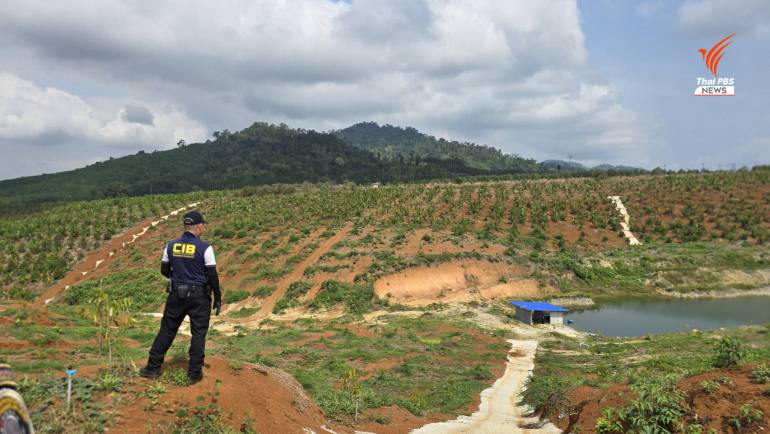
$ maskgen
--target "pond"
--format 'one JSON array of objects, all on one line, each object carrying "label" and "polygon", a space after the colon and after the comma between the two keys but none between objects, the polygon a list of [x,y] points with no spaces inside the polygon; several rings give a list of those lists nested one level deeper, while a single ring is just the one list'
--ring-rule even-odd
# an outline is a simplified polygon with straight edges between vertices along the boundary
[{"label": "pond", "polygon": [[578,330],[610,336],[638,336],[696,329],[703,330],[770,323],[770,296],[745,297],[716,299],[662,299],[628,300],[603,304],[594,309],[570,312],[566,318],[574,322],[571,326]]}]

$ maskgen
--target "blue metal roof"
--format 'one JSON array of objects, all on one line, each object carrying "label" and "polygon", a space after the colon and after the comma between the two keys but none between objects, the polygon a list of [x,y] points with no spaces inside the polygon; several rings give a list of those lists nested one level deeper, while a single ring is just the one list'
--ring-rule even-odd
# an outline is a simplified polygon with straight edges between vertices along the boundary
[{"label": "blue metal roof", "polygon": [[512,301],[511,304],[515,306],[528,310],[535,311],[562,312],[569,312],[569,309],[551,304],[549,303],[539,302]]}]

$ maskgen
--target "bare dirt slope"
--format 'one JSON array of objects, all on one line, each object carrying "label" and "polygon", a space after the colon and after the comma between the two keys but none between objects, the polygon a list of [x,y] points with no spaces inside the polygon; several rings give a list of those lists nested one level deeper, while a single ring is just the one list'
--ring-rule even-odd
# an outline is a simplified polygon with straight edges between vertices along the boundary
[{"label": "bare dirt slope", "polygon": [[479,410],[470,416],[461,416],[454,420],[426,425],[410,432],[414,434],[453,434],[466,433],[489,434],[507,433],[514,434],[518,433],[549,434],[562,432],[552,424],[546,424],[540,428],[523,428],[523,426],[530,426],[538,421],[536,417],[526,417],[527,409],[518,405],[524,386],[534,367],[534,357],[538,342],[533,340],[508,340],[512,347],[508,357],[505,373],[489,388],[482,392]]},{"label": "bare dirt slope", "polygon": [[467,260],[447,263],[432,267],[422,267],[409,269],[380,278],[375,282],[374,289],[378,297],[411,306],[422,306],[437,302],[446,303],[468,302],[474,300],[486,300],[504,297],[537,297],[548,291],[539,287],[537,281],[523,277],[523,272],[517,267],[501,262],[495,263],[477,260]]},{"label": "bare dirt slope", "polygon": [[[275,368],[246,364],[236,367],[231,366],[226,359],[210,356],[206,361],[205,377],[200,383],[190,386],[166,386],[167,391],[159,396],[158,402],[153,405],[151,398],[141,393],[136,400],[126,403],[125,409],[120,415],[118,424],[110,431],[124,433],[138,433],[159,432],[159,427],[177,423],[196,414],[196,407],[205,407],[212,403],[221,410],[221,417],[232,427],[248,426],[260,433],[304,433],[309,432],[324,433],[332,431],[342,434],[350,431],[328,423],[320,410],[305,393],[301,386],[288,374]],[[152,380],[139,379],[139,388],[155,384]],[[187,414],[181,419],[178,415],[179,409],[186,409]],[[166,369],[172,368],[174,364],[167,364]]]}]

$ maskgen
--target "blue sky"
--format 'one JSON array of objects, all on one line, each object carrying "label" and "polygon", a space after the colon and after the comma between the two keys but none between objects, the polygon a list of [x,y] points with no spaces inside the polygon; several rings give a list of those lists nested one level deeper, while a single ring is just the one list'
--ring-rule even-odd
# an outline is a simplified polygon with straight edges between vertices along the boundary
[{"label": "blue sky", "polygon": [[[103,0],[96,11],[88,0],[28,1],[22,3],[0,2],[0,47],[4,52],[0,79],[0,179],[72,169],[114,156],[174,147],[178,140],[203,141],[219,129],[239,130],[258,120],[325,131],[367,120],[413,127],[432,135],[496,146],[504,151],[540,160],[572,158],[587,165],[604,163],[673,168],[719,168],[770,163],[770,97],[766,77],[770,71],[770,0],[611,1],[607,0],[363,0],[341,1],[301,0],[230,0],[219,5],[203,0],[133,1]],[[697,77],[709,77],[697,49],[708,48],[730,32],[736,35],[719,67],[720,76],[734,76],[737,96],[725,98],[693,97]]]},{"label": "blue sky", "polygon": [[[653,128],[660,128],[658,138],[665,144],[661,161],[670,168],[687,167],[729,168],[733,163],[739,167],[768,161],[770,153],[770,134],[766,127],[770,119],[770,87],[766,76],[770,73],[769,40],[767,30],[747,24],[732,26],[716,14],[712,21],[689,27],[683,24],[679,12],[683,3],[668,1],[611,2],[597,1],[580,1],[579,6],[591,63],[620,90],[625,107],[649,117]],[[737,33],[719,67],[719,76],[734,77],[736,81],[736,96],[729,98],[702,98],[692,96],[697,77],[711,78],[697,50],[702,47],[707,49],[730,33]],[[740,1],[730,7],[741,8]]]}]

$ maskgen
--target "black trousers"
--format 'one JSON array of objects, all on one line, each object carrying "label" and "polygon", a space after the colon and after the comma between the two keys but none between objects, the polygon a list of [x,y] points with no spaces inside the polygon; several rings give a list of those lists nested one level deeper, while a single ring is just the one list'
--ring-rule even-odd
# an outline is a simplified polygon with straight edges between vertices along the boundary
[{"label": "black trousers", "polygon": [[196,295],[181,301],[177,296],[173,290],[167,298],[159,331],[150,350],[147,368],[153,370],[159,370],[163,363],[165,355],[172,343],[185,316],[190,315],[190,328],[192,337],[189,352],[189,361],[188,374],[196,374],[201,372],[204,363],[205,341],[211,314],[211,298],[203,295]]}]

